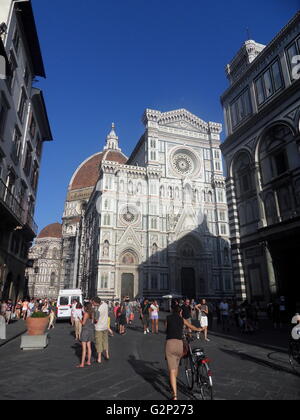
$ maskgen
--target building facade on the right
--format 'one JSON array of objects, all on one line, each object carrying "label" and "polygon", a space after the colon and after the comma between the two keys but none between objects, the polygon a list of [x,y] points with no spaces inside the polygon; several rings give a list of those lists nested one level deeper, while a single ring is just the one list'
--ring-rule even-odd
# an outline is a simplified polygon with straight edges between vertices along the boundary
[{"label": "building facade on the right", "polygon": [[286,297],[290,312],[294,311],[300,302],[300,115],[300,11],[287,24],[266,47],[252,40],[246,41],[232,61],[226,67],[226,73],[231,86],[222,94],[221,101],[225,116],[227,137],[221,147],[227,165],[227,177],[226,181],[233,263],[233,273],[237,297],[241,300],[258,300],[266,302],[282,295]]}]

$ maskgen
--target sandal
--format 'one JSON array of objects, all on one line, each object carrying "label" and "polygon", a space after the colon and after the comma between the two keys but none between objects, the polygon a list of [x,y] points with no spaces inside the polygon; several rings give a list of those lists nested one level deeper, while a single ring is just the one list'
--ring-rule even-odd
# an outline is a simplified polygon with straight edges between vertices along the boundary
[{"label": "sandal", "polygon": [[171,400],[177,400],[177,395],[172,393]]}]

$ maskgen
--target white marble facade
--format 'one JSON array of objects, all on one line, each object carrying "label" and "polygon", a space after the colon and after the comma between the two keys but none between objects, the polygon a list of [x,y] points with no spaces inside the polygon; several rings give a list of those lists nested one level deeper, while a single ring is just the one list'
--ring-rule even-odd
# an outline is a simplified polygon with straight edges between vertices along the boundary
[{"label": "white marble facade", "polygon": [[[110,298],[120,298],[125,295],[159,297],[169,293],[192,297],[217,297],[234,294],[232,281],[228,218],[220,145],[221,124],[206,122],[184,109],[167,112],[146,109],[143,118],[145,131],[125,165],[116,161],[102,160],[99,180],[88,202],[85,212],[83,234],[85,241],[81,248],[81,277],[87,294]],[[118,138],[113,128],[107,139],[105,150],[112,148],[119,150]]]}]

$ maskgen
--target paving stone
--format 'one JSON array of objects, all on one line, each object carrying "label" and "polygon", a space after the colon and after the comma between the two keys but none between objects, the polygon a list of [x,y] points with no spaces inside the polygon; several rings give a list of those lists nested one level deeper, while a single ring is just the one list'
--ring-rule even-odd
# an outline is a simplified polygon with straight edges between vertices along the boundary
[{"label": "paving stone", "polygon": [[[138,324],[123,337],[116,335],[110,339],[111,360],[100,365],[94,364],[89,368],[75,369],[79,362],[80,348],[74,341],[69,324],[60,323],[49,333],[49,345],[45,350],[25,353],[20,350],[20,337],[0,347],[0,386],[5,392],[0,394],[0,399],[45,400],[73,399],[96,400],[168,400],[170,396],[168,373],[164,354],[165,334],[144,336]],[[211,336],[211,343],[200,342],[211,359],[215,400],[245,400],[264,399],[269,400],[300,399],[300,377],[280,369],[289,367],[284,353],[277,354],[273,352],[270,360],[270,347],[263,344],[261,334],[259,343],[255,343],[255,336],[251,337],[251,342],[245,342],[242,337]],[[194,399],[197,394],[192,394],[186,389],[183,368],[181,368],[179,377],[178,394],[181,400]],[[277,344],[283,336],[275,332]]]}]

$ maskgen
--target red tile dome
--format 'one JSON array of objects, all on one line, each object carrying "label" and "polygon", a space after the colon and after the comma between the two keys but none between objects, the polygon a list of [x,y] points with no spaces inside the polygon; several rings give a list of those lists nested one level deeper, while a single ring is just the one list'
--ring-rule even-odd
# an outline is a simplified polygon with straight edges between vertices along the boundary
[{"label": "red tile dome", "polygon": [[94,155],[85,160],[77,169],[73,175],[69,187],[69,191],[91,187],[95,186],[99,178],[99,168],[101,164],[103,159],[109,161],[113,161],[121,164],[125,164],[128,159],[123,153],[117,150],[106,150],[108,151],[101,152]]},{"label": "red tile dome", "polygon": [[43,229],[42,229],[37,238],[39,239],[44,238],[62,238],[62,226],[61,224],[57,222],[57,223],[50,224]]}]

